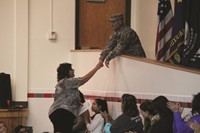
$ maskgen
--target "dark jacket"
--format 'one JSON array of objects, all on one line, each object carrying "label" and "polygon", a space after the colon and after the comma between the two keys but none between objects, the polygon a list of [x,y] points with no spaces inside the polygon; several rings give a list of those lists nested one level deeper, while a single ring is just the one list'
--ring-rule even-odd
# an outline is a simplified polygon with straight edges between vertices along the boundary
[{"label": "dark jacket", "polygon": [[130,117],[124,114],[121,115],[115,120],[110,129],[111,133],[123,133],[129,131],[136,131],[138,133],[142,133],[143,131],[143,127],[142,120],[140,116],[132,117]]}]

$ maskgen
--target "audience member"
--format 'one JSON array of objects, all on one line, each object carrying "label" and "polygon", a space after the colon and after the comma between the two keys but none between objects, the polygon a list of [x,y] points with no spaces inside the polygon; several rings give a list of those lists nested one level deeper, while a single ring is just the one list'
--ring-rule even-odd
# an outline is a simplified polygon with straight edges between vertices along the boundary
[{"label": "audience member", "polygon": [[7,133],[7,129],[5,123],[2,121],[0,121],[0,133]]},{"label": "audience member", "polygon": [[104,112],[104,111],[108,113],[108,108],[106,100],[98,99],[98,98],[94,100],[92,104],[92,107],[91,108],[94,113],[94,114],[91,118],[91,122],[87,121],[86,120],[87,130],[89,133],[103,133],[104,121],[104,119],[100,113],[100,112]]},{"label": "audience member", "polygon": [[172,102],[168,102],[168,106],[174,113],[173,130],[174,133],[192,133],[194,132],[192,128],[188,125],[188,121],[192,121],[191,122],[195,121],[199,123],[200,123],[200,93],[199,93],[195,95],[194,96],[192,102],[192,107],[191,114],[189,114],[185,117],[182,119],[181,115],[182,111],[182,109],[180,105],[180,104]]},{"label": "audience member", "polygon": [[140,108],[140,112],[144,119],[144,133],[150,133],[150,130],[151,126],[154,122],[153,123],[154,117],[156,114],[154,109],[153,109],[150,101],[145,101],[141,103]]},{"label": "audience member", "polygon": [[157,114],[155,118],[156,118],[156,122],[155,120],[153,120],[154,122],[151,127],[150,132],[151,133],[173,133],[173,113],[167,106],[168,99],[164,96],[159,96],[155,98],[152,102],[152,107],[155,111]]},{"label": "audience member", "polygon": [[[72,131],[74,133],[85,133],[87,128],[86,129],[85,119],[89,120],[89,116],[90,118],[89,114],[89,110],[87,110],[84,112],[75,119],[74,125]],[[83,94],[80,92],[81,104],[84,104],[85,103],[85,99]]]},{"label": "audience member", "polygon": [[113,14],[110,18],[109,21],[112,22],[112,26],[114,31],[110,37],[110,38],[107,43],[107,45],[100,55],[100,61],[103,62],[104,62],[105,59],[105,64],[108,68],[109,66],[109,61],[114,58],[118,56],[123,54],[126,55],[142,57],[146,57],[145,53],[142,46],[138,36],[136,32],[132,29],[124,24],[124,18],[123,14],[119,13],[115,13],[117,14]]},{"label": "audience member", "polygon": [[84,76],[79,78],[74,78],[74,71],[69,63],[61,63],[57,69],[57,79],[58,83],[56,86],[55,94],[54,97],[54,101],[49,110],[49,117],[53,125],[54,131],[54,132],[59,133],[72,133],[72,130],[74,123],[75,118],[79,115],[79,111],[81,107],[82,103],[81,104],[80,92],[78,88],[79,87],[89,81],[98,70],[102,67],[103,67],[103,63],[102,62],[98,62],[98,64],[89,72]]},{"label": "audience member", "polygon": [[15,129],[15,133],[28,133],[28,132],[25,126],[21,125],[17,126]]},{"label": "audience member", "polygon": [[189,121],[188,124],[190,127],[191,128],[193,129],[195,133],[200,133],[200,124],[196,121],[191,122],[193,121]]},{"label": "audience member", "polygon": [[84,118],[82,116],[78,116],[75,120],[75,125],[73,127],[73,133],[86,133],[86,128],[87,130]]},{"label": "audience member", "polygon": [[141,117],[139,115],[139,111],[137,105],[137,100],[135,96],[128,94],[123,94],[122,97],[122,101],[121,106],[122,114],[114,120],[112,119],[108,113],[105,112],[107,111],[101,112],[101,113],[104,118],[106,123],[104,127],[104,132],[107,133],[123,133],[131,131],[133,132],[142,133],[143,131],[143,126]]}]

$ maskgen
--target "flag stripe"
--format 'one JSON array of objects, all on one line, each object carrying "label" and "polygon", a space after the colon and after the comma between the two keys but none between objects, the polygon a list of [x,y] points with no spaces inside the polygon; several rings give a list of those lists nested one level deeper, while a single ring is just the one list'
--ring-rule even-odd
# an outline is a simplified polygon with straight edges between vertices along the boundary
[{"label": "flag stripe", "polygon": [[[161,43],[160,46],[162,46],[162,47],[157,54],[158,54],[157,57],[157,59],[161,61],[165,61],[168,60],[169,56],[169,50],[171,37],[172,33],[171,35],[172,31],[172,27],[167,34],[166,32],[166,37],[165,37],[159,42]],[[161,56],[164,55],[166,56]]]},{"label": "flag stripe", "polygon": [[[173,19],[170,19],[170,21],[164,25],[162,26],[165,28],[161,28],[163,29],[159,32],[160,36],[160,39],[163,39],[163,37],[166,37],[166,33],[168,33],[168,35],[171,34],[167,32],[172,29],[173,21]],[[159,25],[160,25],[160,24],[159,23]],[[172,32],[172,31],[171,30],[171,32]]]},{"label": "flag stripe", "polygon": [[165,25],[172,22],[170,22],[171,20],[173,15],[171,9],[167,14],[165,18],[162,20],[161,21],[159,24],[159,29],[161,30],[158,32],[162,32],[161,31],[162,30],[167,26]]},{"label": "flag stripe", "polygon": [[156,59],[159,61],[164,61],[168,60],[169,56],[170,39],[171,39],[172,34],[173,18],[173,14],[172,12],[170,0],[159,0],[158,7],[158,20],[159,20],[157,32],[156,45]]}]

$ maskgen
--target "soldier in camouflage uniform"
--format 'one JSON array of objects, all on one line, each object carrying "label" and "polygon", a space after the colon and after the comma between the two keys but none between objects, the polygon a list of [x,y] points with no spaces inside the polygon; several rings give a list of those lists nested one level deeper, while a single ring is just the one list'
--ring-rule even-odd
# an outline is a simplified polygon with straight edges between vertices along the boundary
[{"label": "soldier in camouflage uniform", "polygon": [[124,25],[123,18],[123,14],[115,14],[110,17],[109,21],[113,23],[112,24],[114,31],[111,36],[108,42],[106,47],[102,52],[100,55],[100,59],[98,59],[102,62],[104,62],[105,59],[105,64],[108,68],[109,66],[109,61],[117,56],[122,55],[122,54],[127,55],[141,57],[146,57],[145,53],[142,47],[141,43],[137,34],[134,30],[129,27],[127,27]]}]

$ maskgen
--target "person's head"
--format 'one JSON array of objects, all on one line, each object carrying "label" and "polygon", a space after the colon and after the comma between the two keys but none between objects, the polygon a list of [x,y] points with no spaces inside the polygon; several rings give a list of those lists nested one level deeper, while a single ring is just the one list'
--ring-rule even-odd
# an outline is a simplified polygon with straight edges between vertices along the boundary
[{"label": "person's head", "polygon": [[74,77],[74,68],[73,70],[71,66],[73,66],[69,63],[62,63],[62,65],[61,63],[57,69],[57,81],[59,81],[64,78],[69,78]]},{"label": "person's head", "polygon": [[104,112],[105,110],[108,114],[108,108],[106,100],[100,99],[99,100],[98,98],[94,100],[92,104],[92,111],[96,113],[99,113],[100,111]]},{"label": "person's head", "polygon": [[120,27],[124,26],[124,23],[123,20],[124,22],[123,18],[124,20],[123,14],[119,13],[118,13],[111,15],[109,19],[109,22],[113,23],[112,24],[112,28],[113,26],[114,31],[116,31],[120,29]]},{"label": "person's head", "polygon": [[0,121],[0,133],[7,133],[7,129],[4,122],[2,121]]},{"label": "person's head", "polygon": [[20,125],[15,128],[15,133],[28,133],[26,127],[22,125]]},{"label": "person's head", "polygon": [[147,118],[152,119],[150,117],[154,116],[155,114],[156,116],[155,110],[153,109],[150,101],[145,101],[141,103],[140,108],[140,112],[142,116],[146,119]]},{"label": "person's head", "polygon": [[167,107],[167,103],[169,100],[164,96],[159,96],[155,98],[152,102],[152,106],[155,110],[156,113],[160,115],[159,116],[162,118],[167,117],[173,117],[173,112]]},{"label": "person's head", "polygon": [[194,95],[192,102],[192,114],[197,113],[199,113],[200,115],[200,91],[198,94]]},{"label": "person's head", "polygon": [[130,94],[123,94],[122,97],[122,101],[121,105],[122,113],[123,113],[131,117],[133,117],[139,115],[139,111],[137,105],[137,101],[136,97]]}]

